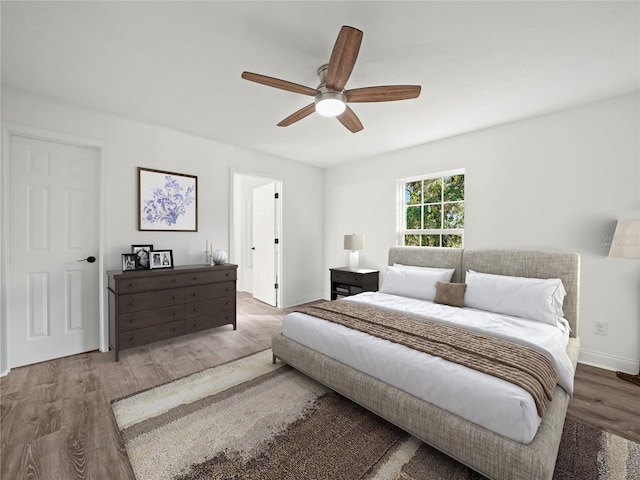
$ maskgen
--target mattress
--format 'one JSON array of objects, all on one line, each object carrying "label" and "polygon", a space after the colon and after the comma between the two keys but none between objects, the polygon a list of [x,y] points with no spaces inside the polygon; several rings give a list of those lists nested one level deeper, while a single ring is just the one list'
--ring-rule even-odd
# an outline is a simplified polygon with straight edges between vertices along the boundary
[{"label": "mattress", "polygon": [[[541,422],[533,398],[524,390],[506,381],[385,340],[298,312],[284,316],[282,335],[405,391],[437,406],[515,441],[526,444],[532,441]],[[524,319],[466,308],[449,307],[431,302],[375,292],[367,292],[338,301],[361,302],[483,332],[523,344],[542,352],[553,361],[559,376],[559,383],[570,395],[573,390],[573,366],[565,351],[568,340],[568,326],[562,328]]]}]

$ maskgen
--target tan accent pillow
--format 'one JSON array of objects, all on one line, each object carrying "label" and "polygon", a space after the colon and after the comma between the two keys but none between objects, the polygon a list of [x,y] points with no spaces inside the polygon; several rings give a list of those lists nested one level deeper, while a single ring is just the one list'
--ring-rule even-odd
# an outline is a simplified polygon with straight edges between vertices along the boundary
[{"label": "tan accent pillow", "polygon": [[464,294],[466,289],[466,284],[462,283],[447,283],[438,281],[436,284],[436,294],[434,300],[435,303],[443,304],[458,307],[463,307]]}]

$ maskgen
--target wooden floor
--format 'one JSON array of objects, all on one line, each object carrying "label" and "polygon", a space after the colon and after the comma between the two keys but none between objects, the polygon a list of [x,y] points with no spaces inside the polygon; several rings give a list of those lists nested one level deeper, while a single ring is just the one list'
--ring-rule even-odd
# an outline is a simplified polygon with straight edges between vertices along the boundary
[{"label": "wooden floor", "polygon": [[[134,479],[123,445],[119,437],[110,407],[113,400],[269,347],[272,333],[280,330],[283,311],[263,304],[241,293],[238,302],[238,330],[234,331],[228,326],[140,348],[122,351],[120,362],[113,362],[113,354],[93,352],[14,369],[0,380],[1,461],[0,479],[85,479],[118,480]],[[569,414],[583,422],[597,426],[640,443],[640,387],[620,380],[611,372],[579,364],[576,376],[575,395],[569,406]]]}]

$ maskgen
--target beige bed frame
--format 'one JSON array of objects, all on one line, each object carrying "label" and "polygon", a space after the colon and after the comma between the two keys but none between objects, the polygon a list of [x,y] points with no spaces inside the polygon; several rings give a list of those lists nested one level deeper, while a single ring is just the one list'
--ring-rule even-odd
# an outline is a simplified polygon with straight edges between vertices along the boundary
[{"label": "beige bed frame", "polygon": [[[549,405],[534,440],[527,445],[513,441],[429,403],[287,338],[275,333],[272,342],[274,356],[396,425],[413,435],[484,475],[494,480],[548,480],[552,478],[569,399],[565,391],[557,387],[552,401]],[[565,317],[571,325],[571,336],[567,351],[575,367],[579,351],[578,324],[579,280],[580,259],[577,253],[497,250],[470,250],[415,247],[392,247],[389,252],[389,263],[456,269],[451,282],[463,282],[466,270],[504,275],[538,278],[561,278],[567,293],[563,307]]]}]

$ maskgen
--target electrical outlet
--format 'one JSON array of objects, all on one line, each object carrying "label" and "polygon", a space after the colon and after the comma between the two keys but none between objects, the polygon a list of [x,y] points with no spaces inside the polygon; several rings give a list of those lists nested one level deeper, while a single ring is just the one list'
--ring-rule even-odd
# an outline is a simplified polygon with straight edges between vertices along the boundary
[{"label": "electrical outlet", "polygon": [[607,334],[608,326],[607,322],[600,321],[596,321],[595,324],[594,334],[602,335],[606,336]]}]

